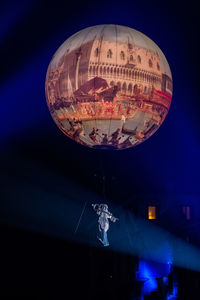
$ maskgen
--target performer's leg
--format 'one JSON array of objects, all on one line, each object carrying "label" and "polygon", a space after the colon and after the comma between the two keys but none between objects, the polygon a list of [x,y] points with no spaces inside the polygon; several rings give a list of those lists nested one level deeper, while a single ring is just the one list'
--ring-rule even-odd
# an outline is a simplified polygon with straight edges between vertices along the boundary
[{"label": "performer's leg", "polygon": [[104,246],[109,246],[109,244],[107,236],[107,232],[105,229],[103,232],[103,242]]},{"label": "performer's leg", "polygon": [[102,243],[103,244],[104,244],[103,240],[104,236],[103,235],[103,231],[100,225],[100,223],[98,227],[99,227],[99,235],[98,233],[97,237]]}]

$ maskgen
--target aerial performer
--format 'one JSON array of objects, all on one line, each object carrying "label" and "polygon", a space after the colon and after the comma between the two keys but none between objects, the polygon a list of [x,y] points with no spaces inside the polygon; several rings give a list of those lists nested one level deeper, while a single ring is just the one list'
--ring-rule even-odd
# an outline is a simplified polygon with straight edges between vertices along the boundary
[{"label": "aerial performer", "polygon": [[105,246],[109,246],[109,244],[107,236],[107,232],[109,228],[109,219],[113,222],[115,222],[119,219],[115,217],[108,211],[108,205],[106,204],[92,204],[93,208],[99,216],[98,222],[99,224],[99,232],[100,236],[97,236],[101,243]]}]

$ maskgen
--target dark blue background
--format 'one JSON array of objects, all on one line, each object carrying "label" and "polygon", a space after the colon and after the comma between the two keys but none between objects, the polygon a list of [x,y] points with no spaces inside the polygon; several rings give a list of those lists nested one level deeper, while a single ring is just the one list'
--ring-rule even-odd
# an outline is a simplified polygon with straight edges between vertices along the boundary
[{"label": "dark blue background", "polygon": [[[137,199],[162,201],[163,215],[166,210],[174,221],[169,226],[175,226],[177,209],[184,205],[190,205],[193,221],[197,228],[200,220],[199,189],[200,150],[199,125],[200,106],[199,101],[199,71],[200,65],[199,28],[200,22],[195,1],[130,1],[36,1],[6,1],[0,3],[0,55],[1,59],[0,74],[1,123],[0,130],[1,146],[0,150],[1,158],[0,185],[1,183],[0,222],[26,228],[34,227],[34,214],[45,220],[40,230],[45,232],[44,227],[50,214],[47,206],[38,204],[43,200],[43,195],[57,195],[59,204],[60,195],[67,200],[68,195],[80,203],[84,202],[87,196],[82,192],[82,188],[102,196],[102,173],[107,177],[106,194],[109,199],[123,206],[134,206]],[[74,33],[86,27],[105,23],[129,26],[142,32],[155,41],[164,53],[171,68],[173,79],[173,96],[171,108],[163,125],[152,137],[137,147],[121,151],[102,151],[86,148],[69,139],[55,126],[47,107],[45,97],[45,78],[48,65],[54,53],[63,42]],[[57,208],[62,212],[62,204]],[[26,245],[22,237],[21,244]]]},{"label": "dark blue background", "polygon": [[[37,180],[37,174],[42,166],[54,172],[73,179],[84,185],[90,185],[87,177],[99,169],[99,155],[98,151],[91,150],[77,144],[65,137],[58,129],[52,120],[46,104],[44,88],[47,68],[52,56],[60,45],[70,36],[83,28],[97,24],[110,23],[125,25],[132,27],[142,32],[154,40],[164,53],[172,70],[174,88],[172,104],[168,116],[159,130],[146,142],[134,148],[122,151],[100,154],[103,161],[103,166],[111,174],[115,175],[121,183],[122,194],[152,192],[187,194],[190,202],[190,194],[199,195],[199,178],[198,173],[200,165],[199,150],[199,77],[199,48],[198,37],[199,33],[197,8],[194,3],[162,1],[88,1],[84,2],[48,1],[9,1],[1,4],[0,13],[2,25],[0,35],[1,48],[0,88],[1,110],[1,157],[5,167],[1,175],[3,176],[12,169],[14,176],[18,176],[18,172],[25,173],[26,160],[39,166],[33,173],[29,171],[29,181]],[[130,182],[135,188],[129,193]]]}]

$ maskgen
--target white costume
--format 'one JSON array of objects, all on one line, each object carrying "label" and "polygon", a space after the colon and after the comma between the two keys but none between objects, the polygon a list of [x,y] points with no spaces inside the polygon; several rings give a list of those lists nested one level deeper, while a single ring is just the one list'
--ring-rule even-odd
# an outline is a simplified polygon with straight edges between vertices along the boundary
[{"label": "white costume", "polygon": [[113,216],[108,210],[108,206],[105,204],[92,204],[93,207],[96,212],[99,216],[98,222],[99,224],[99,230],[101,237],[98,237],[98,239],[102,242],[104,246],[109,246],[109,243],[107,237],[107,232],[109,228],[109,219],[114,222],[118,219]]}]

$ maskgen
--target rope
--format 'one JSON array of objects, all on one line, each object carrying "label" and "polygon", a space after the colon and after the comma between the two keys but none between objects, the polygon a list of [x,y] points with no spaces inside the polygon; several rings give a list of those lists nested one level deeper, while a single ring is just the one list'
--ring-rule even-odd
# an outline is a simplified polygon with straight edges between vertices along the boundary
[{"label": "rope", "polygon": [[74,233],[75,235],[79,227],[80,222],[86,207],[88,201],[89,200],[85,201],[85,203],[80,216]]}]

